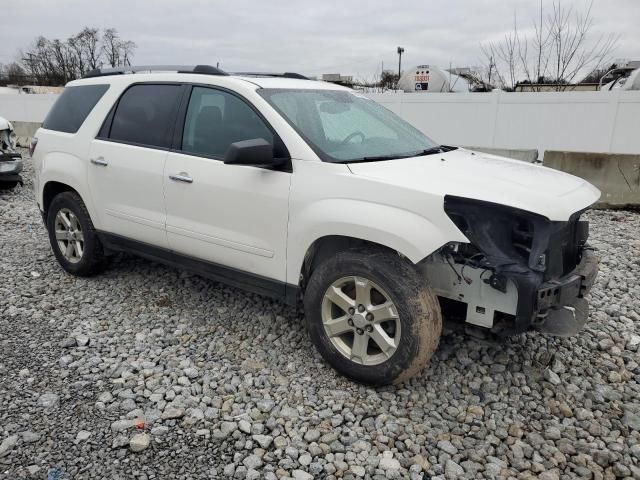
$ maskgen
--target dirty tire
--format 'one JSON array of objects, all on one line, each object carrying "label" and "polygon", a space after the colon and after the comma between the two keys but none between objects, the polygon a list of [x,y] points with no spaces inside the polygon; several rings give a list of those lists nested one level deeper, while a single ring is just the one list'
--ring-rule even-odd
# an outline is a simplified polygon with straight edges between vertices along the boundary
[{"label": "dirty tire", "polygon": [[[342,252],[323,262],[313,271],[305,291],[304,302],[306,328],[312,341],[325,360],[340,373],[355,381],[376,386],[403,382],[422,370],[429,362],[439,343],[442,326],[441,311],[436,297],[425,280],[407,260],[392,252],[374,249]],[[365,365],[352,361],[343,355],[332,343],[323,326],[322,315],[322,303],[326,291],[337,279],[351,276],[363,277],[378,285],[389,294],[397,308],[400,320],[401,334],[397,349],[390,358],[376,365]]]},{"label": "dirty tire", "polygon": [[[101,271],[104,265],[104,252],[103,247],[98,237],[85,204],[77,193],[70,191],[66,191],[55,196],[48,209],[46,222],[50,243],[55,257],[64,270],[76,276],[91,276]],[[55,237],[55,217],[62,208],[70,210],[78,219],[84,236],[84,249],[81,260],[76,263],[69,262],[62,253]]]}]

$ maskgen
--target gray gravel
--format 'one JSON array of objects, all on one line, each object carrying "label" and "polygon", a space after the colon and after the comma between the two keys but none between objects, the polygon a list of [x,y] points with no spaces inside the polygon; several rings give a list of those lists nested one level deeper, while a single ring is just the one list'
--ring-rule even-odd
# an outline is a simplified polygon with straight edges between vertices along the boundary
[{"label": "gray gravel", "polygon": [[565,340],[530,333],[504,342],[477,338],[455,330],[446,333],[430,367],[405,385],[377,390],[349,382],[335,374],[320,358],[305,335],[299,312],[280,303],[129,256],[117,256],[103,275],[86,280],[65,275],[53,259],[28,180],[26,187],[0,195],[0,478],[8,478],[178,478],[454,478],[640,478],[640,357],[640,215],[628,212],[591,212],[592,244],[601,250],[601,274],[592,295],[592,320],[579,336]]}]

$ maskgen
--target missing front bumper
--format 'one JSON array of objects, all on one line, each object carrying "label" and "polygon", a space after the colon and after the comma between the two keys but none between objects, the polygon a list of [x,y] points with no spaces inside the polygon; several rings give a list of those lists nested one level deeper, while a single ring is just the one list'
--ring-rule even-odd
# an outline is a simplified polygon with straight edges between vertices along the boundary
[{"label": "missing front bumper", "polygon": [[524,332],[533,329],[556,335],[573,335],[583,328],[588,316],[588,305],[584,297],[592,287],[598,271],[598,259],[592,250],[584,249],[578,266],[567,275],[556,280],[544,282],[542,274],[526,269],[505,274],[505,281],[502,289],[492,287],[491,271],[462,264],[454,264],[442,254],[430,257],[420,265],[431,286],[440,299],[443,312],[447,318],[463,319],[466,323],[490,329],[498,335],[507,336]]}]

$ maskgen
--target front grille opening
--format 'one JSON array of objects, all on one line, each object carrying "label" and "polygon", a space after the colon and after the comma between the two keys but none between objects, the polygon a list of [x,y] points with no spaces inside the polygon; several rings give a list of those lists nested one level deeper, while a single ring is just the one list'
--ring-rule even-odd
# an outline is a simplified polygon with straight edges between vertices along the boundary
[{"label": "front grille opening", "polygon": [[520,254],[523,259],[528,261],[530,256],[533,243],[533,239],[534,235],[533,226],[530,221],[522,218],[516,218],[513,223],[512,234],[512,244],[515,250]]}]

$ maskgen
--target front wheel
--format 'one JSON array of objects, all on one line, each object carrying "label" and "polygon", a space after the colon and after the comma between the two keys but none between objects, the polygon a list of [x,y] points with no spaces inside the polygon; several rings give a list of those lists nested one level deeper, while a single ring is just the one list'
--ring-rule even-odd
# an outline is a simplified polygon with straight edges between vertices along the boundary
[{"label": "front wheel", "polygon": [[304,301],[306,325],[313,343],[326,361],[342,374],[356,381],[373,385],[399,383],[414,375],[427,365],[439,343],[442,321],[438,301],[426,282],[408,262],[395,253],[373,250],[361,252],[349,251],[340,253],[323,263],[314,270],[306,289]]}]

